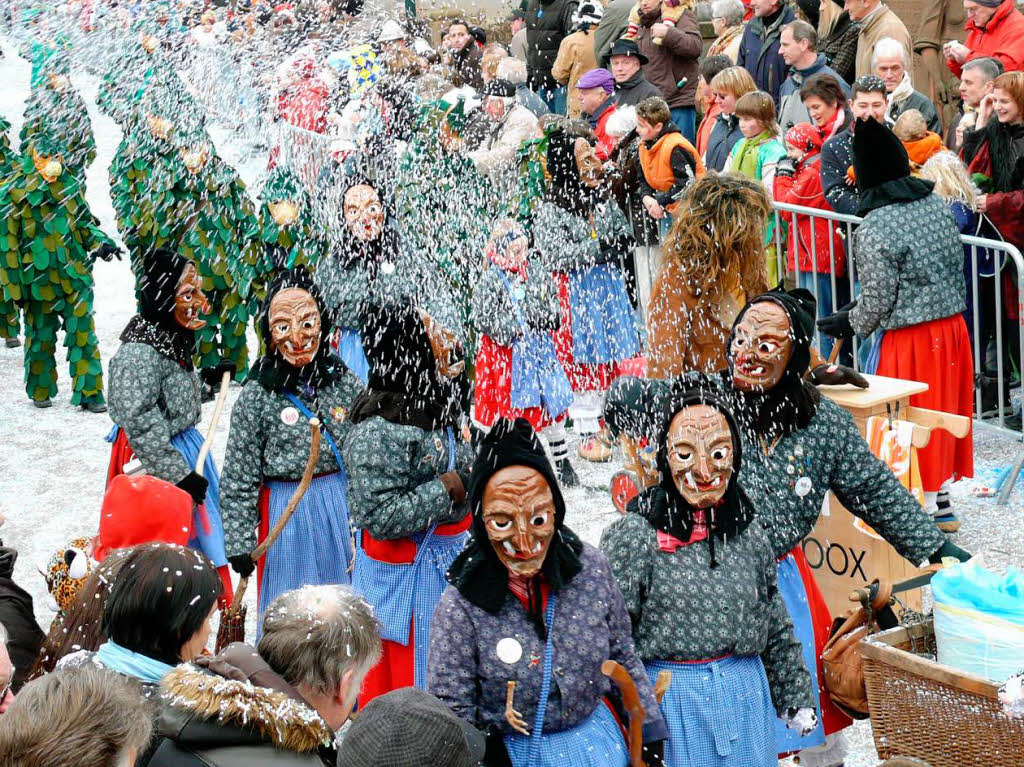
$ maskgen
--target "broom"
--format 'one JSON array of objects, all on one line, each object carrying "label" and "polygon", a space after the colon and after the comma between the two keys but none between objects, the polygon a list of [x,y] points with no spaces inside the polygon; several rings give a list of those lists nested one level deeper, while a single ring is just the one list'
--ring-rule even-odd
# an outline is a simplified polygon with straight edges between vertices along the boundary
[{"label": "broom", "polygon": [[[319,459],[321,435],[319,418],[309,418],[311,438],[310,454],[302,478],[280,517],[266,537],[250,554],[252,561],[258,563],[277,539],[290,519],[311,483]],[[239,581],[231,604],[226,611],[222,611],[215,649],[218,654],[229,643],[245,641],[245,620],[248,608],[242,603],[248,582],[248,577],[242,577]]]}]

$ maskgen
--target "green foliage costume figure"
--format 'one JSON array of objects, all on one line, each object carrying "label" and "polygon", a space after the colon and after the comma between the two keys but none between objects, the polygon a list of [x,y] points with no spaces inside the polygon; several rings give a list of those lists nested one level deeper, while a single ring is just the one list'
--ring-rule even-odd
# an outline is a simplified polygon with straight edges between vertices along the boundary
[{"label": "green foliage costume figure", "polygon": [[107,260],[119,254],[117,246],[102,232],[85,199],[84,187],[59,161],[68,150],[52,132],[57,126],[51,124],[35,135],[31,146],[16,162],[0,187],[0,219],[6,223],[0,235],[0,280],[5,298],[17,304],[25,314],[26,338],[24,357],[26,392],[38,407],[47,407],[58,389],[55,357],[58,327],[63,326],[73,389],[71,402],[97,412],[104,411],[102,371],[92,311],[93,294],[92,263],[97,256]]},{"label": "green foliage costume figure", "polygon": [[[18,339],[20,324],[18,307],[13,300],[7,298],[4,290],[0,287],[0,337],[4,338],[8,347],[16,347],[20,343]],[[10,125],[4,117],[0,115],[0,179],[7,179],[12,172],[15,164],[18,160],[18,156],[11,148],[8,135]]]},{"label": "green foliage costume figure", "polygon": [[261,271],[261,279],[257,289],[260,301],[276,269],[303,265],[314,271],[325,250],[325,243],[318,235],[314,223],[312,203],[309,196],[297,174],[290,168],[284,165],[277,165],[269,174],[262,190],[259,218],[260,237],[265,245],[276,245],[286,250],[288,254],[286,264],[275,264],[264,258]]},{"label": "green foliage costume figure", "polygon": [[47,60],[41,80],[33,89],[25,107],[24,120],[20,136],[20,145],[24,151],[30,146],[33,138],[48,124],[60,125],[67,153],[63,158],[63,165],[84,185],[86,171],[96,157],[96,145],[85,101],[70,83],[70,73],[66,57],[52,57]]},{"label": "green foliage costume figure", "polygon": [[[102,79],[98,89],[96,103],[100,112],[112,118],[123,128],[131,122],[132,113],[143,97],[152,82],[166,83],[179,78],[163,61],[159,47],[159,38],[140,25],[138,35],[130,38],[125,49],[117,57],[109,70]],[[175,90],[184,90],[178,83],[174,83],[180,87]]]}]

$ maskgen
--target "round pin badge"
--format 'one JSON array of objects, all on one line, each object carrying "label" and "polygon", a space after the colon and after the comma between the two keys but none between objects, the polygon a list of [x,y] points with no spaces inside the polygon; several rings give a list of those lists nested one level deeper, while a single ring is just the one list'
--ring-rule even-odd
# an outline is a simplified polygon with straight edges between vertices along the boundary
[{"label": "round pin badge", "polygon": [[514,665],[522,658],[523,652],[522,646],[515,638],[507,637],[498,641],[496,648],[497,657],[504,663],[510,665]]},{"label": "round pin badge", "polygon": [[388,261],[383,261],[380,266],[381,271],[386,275],[390,275],[394,273],[396,269],[396,265],[392,262]]},{"label": "round pin badge", "polygon": [[299,419],[299,414],[296,408],[288,406],[281,411],[280,417],[282,422],[286,425],[295,425]]},{"label": "round pin badge", "polygon": [[802,475],[797,481],[794,489],[797,496],[801,498],[805,497],[811,492],[812,486],[812,482],[810,478]]},{"label": "round pin badge", "polygon": [[513,290],[513,294],[517,300],[522,300],[525,296],[525,289],[521,286],[516,286]]}]

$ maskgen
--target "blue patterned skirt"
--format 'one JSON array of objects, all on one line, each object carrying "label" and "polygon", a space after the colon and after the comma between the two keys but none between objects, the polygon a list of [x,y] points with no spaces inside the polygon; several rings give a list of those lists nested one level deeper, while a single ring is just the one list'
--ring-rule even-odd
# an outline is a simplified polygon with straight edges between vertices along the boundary
[{"label": "blue patterned skirt", "polygon": [[629,759],[626,746],[617,722],[605,702],[601,701],[590,716],[576,727],[561,731],[541,734],[533,748],[533,759],[530,758],[532,737],[515,734],[505,735],[503,739],[511,761],[514,767],[604,767],[627,767]]},{"label": "blue patterned skirt", "polygon": [[[227,565],[224,535],[219,502],[219,473],[212,455],[208,454],[204,466],[203,476],[208,482],[204,505],[205,517],[198,507],[193,512],[193,535],[188,544],[191,548],[200,550],[218,567]],[[200,432],[193,426],[171,437],[169,442],[182,456],[188,466],[193,470],[204,440]],[[113,445],[118,439],[120,427],[115,425],[105,439]]]},{"label": "blue patterned skirt", "polygon": [[[800,642],[803,662],[811,678],[813,691],[818,691],[816,645],[809,602],[800,571],[792,555],[788,554],[777,563],[778,587],[788,613],[792,621],[796,638]],[[796,732],[788,728],[781,719],[776,718],[775,725],[777,754],[793,752],[824,744],[825,734],[822,713],[818,706],[817,695],[815,695],[815,708],[819,720],[817,728],[807,736],[802,737]]]},{"label": "blue patterned skirt", "polygon": [[[338,471],[314,478],[279,537],[265,556],[259,590],[258,611],[260,618],[273,600],[282,593],[306,585],[347,584],[351,581],[348,570],[351,559],[352,544],[345,487]],[[267,530],[271,530],[283,512],[299,483],[295,481],[267,481],[265,485],[265,510]]]},{"label": "blue patterned skirt", "polygon": [[671,684],[661,703],[661,710],[670,734],[665,746],[665,764],[669,767],[778,767],[773,726],[777,717],[771,701],[766,674],[760,656],[731,656],[719,660],[697,663],[677,663],[662,661],[645,661],[648,676],[653,684],[661,670],[672,672]]},{"label": "blue patterned skirt", "polygon": [[572,270],[568,275],[574,363],[583,364],[602,364],[630,359],[639,353],[639,338],[636,328],[633,311],[621,272],[615,264],[601,264],[586,269]]}]

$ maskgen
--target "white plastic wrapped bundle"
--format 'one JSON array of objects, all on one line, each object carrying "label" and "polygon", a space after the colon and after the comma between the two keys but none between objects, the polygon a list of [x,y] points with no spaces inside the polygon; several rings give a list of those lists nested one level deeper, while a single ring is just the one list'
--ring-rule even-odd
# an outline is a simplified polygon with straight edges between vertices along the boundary
[{"label": "white plastic wrapped bundle", "polygon": [[944,569],[933,578],[934,624],[939,663],[1000,682],[1019,672],[1024,654],[1024,574],[1012,568],[1004,576],[987,570],[974,563],[967,563]]}]

